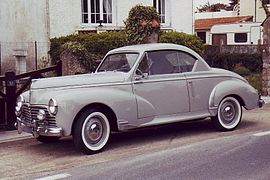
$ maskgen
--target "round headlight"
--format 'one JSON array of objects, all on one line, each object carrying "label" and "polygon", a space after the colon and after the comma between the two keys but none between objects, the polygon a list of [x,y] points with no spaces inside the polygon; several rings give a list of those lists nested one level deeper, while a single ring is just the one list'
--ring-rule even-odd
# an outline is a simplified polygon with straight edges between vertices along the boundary
[{"label": "round headlight", "polygon": [[52,99],[50,99],[48,105],[48,110],[50,114],[55,115],[57,114],[58,110],[58,106],[56,100]]},{"label": "round headlight", "polygon": [[37,119],[41,121],[45,119],[46,117],[46,112],[43,110],[39,110],[37,115]]},{"label": "round headlight", "polygon": [[15,108],[16,112],[19,112],[20,111],[22,106],[25,101],[23,96],[21,94],[17,99],[16,103],[16,107]]}]

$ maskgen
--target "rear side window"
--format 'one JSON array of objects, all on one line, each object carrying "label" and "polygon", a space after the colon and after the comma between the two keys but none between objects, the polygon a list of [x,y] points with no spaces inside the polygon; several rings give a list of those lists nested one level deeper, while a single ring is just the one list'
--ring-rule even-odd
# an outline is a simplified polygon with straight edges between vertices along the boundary
[{"label": "rear side window", "polygon": [[146,53],[139,66],[137,72],[143,73],[147,73],[150,75],[173,74],[176,73],[188,72],[192,71],[194,65],[196,60],[193,56],[181,51],[171,50],[162,50],[160,51],[151,51]]},{"label": "rear side window", "polygon": [[179,64],[180,68],[180,72],[191,72],[195,63],[197,59],[193,56],[185,52],[179,51],[178,54]]}]

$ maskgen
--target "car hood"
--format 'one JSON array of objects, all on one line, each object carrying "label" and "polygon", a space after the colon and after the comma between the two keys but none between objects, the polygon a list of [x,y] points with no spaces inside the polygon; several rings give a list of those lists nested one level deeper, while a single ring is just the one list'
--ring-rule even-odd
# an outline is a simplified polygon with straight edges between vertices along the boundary
[{"label": "car hood", "polygon": [[125,74],[127,73],[117,72],[101,72],[99,73],[85,74],[79,75],[75,75],[58,77],[48,78],[36,79],[32,80],[31,89],[37,89],[52,88],[56,88],[73,86],[94,85],[94,86],[98,85],[102,85],[114,83],[120,83],[125,81]]}]

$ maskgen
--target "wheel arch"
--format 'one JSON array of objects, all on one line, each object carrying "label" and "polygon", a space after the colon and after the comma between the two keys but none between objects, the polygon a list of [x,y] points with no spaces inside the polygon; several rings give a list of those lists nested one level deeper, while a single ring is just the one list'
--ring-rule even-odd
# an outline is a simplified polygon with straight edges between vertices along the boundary
[{"label": "wheel arch", "polygon": [[117,118],[115,112],[108,106],[102,103],[93,103],[85,106],[77,113],[73,121],[72,126],[71,132],[73,135],[74,130],[74,126],[75,124],[78,120],[81,114],[87,110],[88,109],[98,109],[102,111],[107,117],[109,121],[110,125],[112,131],[118,131]]},{"label": "wheel arch", "polygon": [[209,109],[211,116],[215,116],[217,113],[217,108],[219,104],[224,98],[229,97],[233,97],[239,101],[240,105],[247,109],[252,109],[257,107],[257,104],[258,94],[256,90],[248,84],[238,80],[230,80],[219,83],[216,86],[212,91],[209,98]]}]

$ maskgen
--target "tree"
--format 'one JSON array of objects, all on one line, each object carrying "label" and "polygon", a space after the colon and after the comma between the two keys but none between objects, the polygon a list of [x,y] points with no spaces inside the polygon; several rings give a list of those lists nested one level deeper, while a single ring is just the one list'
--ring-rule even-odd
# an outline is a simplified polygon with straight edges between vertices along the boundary
[{"label": "tree", "polygon": [[266,17],[269,17],[270,16],[270,12],[267,5],[269,4],[269,0],[261,0],[262,5],[266,15]]},{"label": "tree", "polygon": [[233,10],[236,5],[238,4],[238,0],[229,0],[230,2],[229,3],[228,10]]},{"label": "tree", "polygon": [[201,7],[197,7],[197,10],[200,12],[217,12],[221,10],[227,10],[229,6],[230,5],[228,5],[221,3],[210,4],[210,2],[208,2],[204,5],[199,6]]},{"label": "tree", "polygon": [[[131,44],[140,44],[149,42],[150,37],[154,34],[158,35],[158,34],[160,30],[160,23],[159,16],[155,8],[151,6],[147,6],[137,5],[130,10],[127,20],[125,22],[125,26],[126,24],[125,30],[127,38],[128,43]],[[156,40],[158,39],[157,37]]]}]

